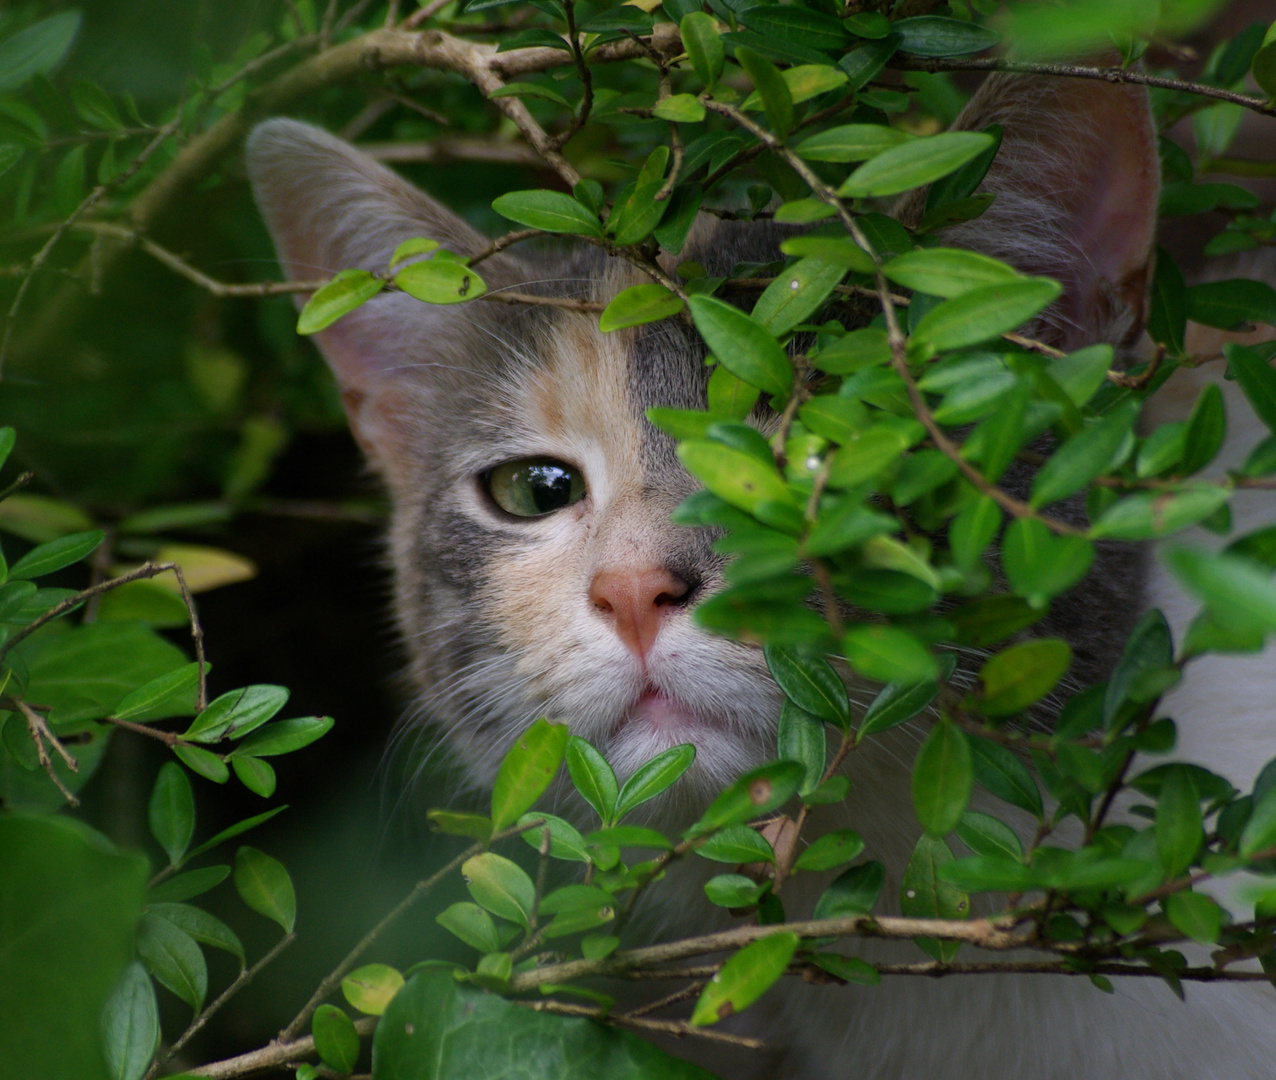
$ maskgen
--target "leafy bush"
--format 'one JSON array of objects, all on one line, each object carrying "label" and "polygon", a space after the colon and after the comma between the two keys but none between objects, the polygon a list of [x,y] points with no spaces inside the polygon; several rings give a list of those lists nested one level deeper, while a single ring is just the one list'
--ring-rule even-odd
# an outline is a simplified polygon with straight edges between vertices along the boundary
[{"label": "leafy bush", "polygon": [[[486,290],[481,262],[499,248],[549,235],[597,245],[650,279],[593,308],[607,333],[672,317],[692,323],[715,358],[707,410],[650,410],[704,490],[681,504],[676,521],[721,529],[730,585],[696,608],[701,626],[758,644],[785,696],[774,761],[737,779],[675,836],[630,816],[678,782],[695,748],[671,748],[621,782],[594,746],[545,719],[528,728],[505,758],[486,813],[435,809],[432,824],[469,845],[421,883],[325,978],[275,1042],[219,1066],[219,1076],[296,1062],[299,1077],[360,1069],[370,1033],[374,1077],[485,1075],[536,1049],[549,1075],[700,1075],[632,1034],[661,1031],[756,1045],[714,1027],[788,974],[875,986],[884,968],[828,946],[861,935],[915,940],[934,962],[886,975],[945,973],[962,945],[1041,952],[980,969],[1085,975],[1103,991],[1113,975],[1152,973],[1181,995],[1184,981],[1246,979],[1245,959],[1273,969],[1276,761],[1246,790],[1196,764],[1164,761],[1177,737],[1159,702],[1205,655],[1258,652],[1276,626],[1276,525],[1232,535],[1229,506],[1239,491],[1272,489],[1276,434],[1258,441],[1239,468],[1211,471],[1228,430],[1221,392],[1208,385],[1185,420],[1148,426],[1144,407],[1176,369],[1223,359],[1260,421],[1276,433],[1276,347],[1230,342],[1219,357],[1192,354],[1187,321],[1223,330],[1276,321],[1276,290],[1245,278],[1192,285],[1162,251],[1148,320],[1156,351],[1128,367],[1110,345],[1046,340],[1060,283],[945,243],[941,229],[979,220],[1001,131],[946,131],[965,94],[948,72],[985,69],[1149,85],[1161,132],[1188,120],[1197,157],[1162,134],[1163,215],[1222,214],[1209,255],[1269,247],[1274,229],[1247,188],[1200,177],[1270,175],[1271,166],[1228,155],[1243,113],[1276,116],[1276,29],[1255,25],[1217,46],[1194,84],[1178,79],[1160,42],[1200,25],[1217,3],[1002,5],[996,3],[708,4],[432,3],[406,14],[398,4],[288,2],[263,25],[229,14],[165,99],[139,103],[75,58],[81,14],[28,3],[0,23],[0,193],[11,210],[13,270],[4,280],[6,401],[26,472],[6,488],[0,524],[27,551],[0,572],[0,841],[6,878],[0,921],[22,946],[5,951],[0,1052],[20,1076],[159,1076],[221,1005],[294,939],[295,892],[283,864],[247,845],[217,865],[192,865],[278,811],[256,814],[196,845],[196,776],[273,796],[272,757],[300,750],[329,731],[329,718],[277,719],[289,694],[274,684],[235,687],[211,700],[194,593],[253,573],[246,561],[199,540],[251,513],[300,511],[271,492],[271,471],[297,439],[338,423],[336,394],[294,343],[290,293],[308,294],[296,330],[317,333],[386,288],[432,303],[555,303],[555,298]],[[518,226],[477,255],[445,251],[436,237],[406,237],[387,267],[301,282],[217,280],[224,258],[266,257],[233,158],[253,120],[301,104],[354,136],[376,130],[388,159],[465,162],[440,180],[477,219]],[[1155,541],[1165,567],[1202,608],[1181,642],[1158,610],[1141,617],[1107,679],[1076,688],[1071,645],[1030,631],[1091,569],[1099,541]],[[905,722],[927,731],[913,764],[913,807],[924,831],[902,881],[901,917],[875,915],[885,870],[851,829],[798,843],[809,818],[846,796],[845,757]],[[150,781],[146,823],[168,862],[158,871],[69,812],[114,738],[161,741],[172,754]],[[672,863],[699,857],[733,869],[708,880],[707,901],[752,918],[723,934],[621,950],[620,932]],[[738,266],[723,280],[678,257],[697,212],[799,225],[776,264]],[[471,897],[437,910],[437,922],[473,952],[465,965],[421,958],[409,971],[366,961],[388,925],[459,870]],[[588,978],[684,974],[686,1020],[619,1012]],[[277,923],[284,936],[250,965],[237,933],[194,901],[230,875],[246,906]],[[1242,872],[1259,876],[1252,919],[1235,919],[1198,885]],[[782,887],[795,876],[834,872],[809,923],[786,922]],[[562,768],[594,816],[576,824],[535,808]],[[203,946],[231,953],[242,971],[211,1000]],[[859,715],[830,656],[882,689]],[[165,215],[220,221],[180,255]],[[189,1026],[162,1030],[156,983],[190,1006]],[[1220,551],[1172,537],[1196,525],[1227,538]],[[768,438],[745,422],[763,397],[778,419]],[[1189,964],[1183,941],[1216,947],[1214,966]],[[329,500],[323,512],[375,517],[376,506]],[[890,217],[893,197],[919,192],[912,220]],[[976,786],[1007,807],[999,816],[970,808]],[[1054,66],[1117,44],[1110,63]],[[158,631],[190,628],[196,660]],[[54,347],[74,319],[85,327],[74,350]],[[1117,797],[1139,800],[1119,824],[1109,818]],[[327,1000],[339,987],[360,1020]],[[996,914],[970,918],[974,893]],[[964,679],[958,655],[982,654]],[[145,317],[113,322],[108,305]],[[727,961],[682,966],[731,948]],[[1015,811],[1036,824],[1025,842]]]}]

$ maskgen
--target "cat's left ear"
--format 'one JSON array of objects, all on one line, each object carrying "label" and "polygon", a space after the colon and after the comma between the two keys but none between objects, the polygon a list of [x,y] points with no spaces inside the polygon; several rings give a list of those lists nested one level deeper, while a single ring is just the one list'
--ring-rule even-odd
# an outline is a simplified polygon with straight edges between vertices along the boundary
[{"label": "cat's left ear", "polygon": [[1072,78],[993,74],[984,83],[953,125],[955,129],[980,130],[998,123],[1004,132],[1000,150],[980,190],[995,194],[995,202],[980,218],[942,231],[943,242],[986,252],[1026,272],[1054,277],[1064,286],[1064,294],[1032,330],[1052,344],[1069,350],[1097,340],[1130,345],[1140,334],[1147,316],[1161,171],[1148,93],[1141,87]]}]

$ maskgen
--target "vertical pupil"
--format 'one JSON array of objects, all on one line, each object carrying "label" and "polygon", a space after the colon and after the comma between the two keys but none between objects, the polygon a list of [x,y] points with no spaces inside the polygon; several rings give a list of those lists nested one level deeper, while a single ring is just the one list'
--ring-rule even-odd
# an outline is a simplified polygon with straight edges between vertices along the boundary
[{"label": "vertical pupil", "polygon": [[534,465],[529,467],[528,477],[533,501],[538,511],[544,513],[560,508],[570,502],[570,477],[566,471],[558,467],[550,465]]}]

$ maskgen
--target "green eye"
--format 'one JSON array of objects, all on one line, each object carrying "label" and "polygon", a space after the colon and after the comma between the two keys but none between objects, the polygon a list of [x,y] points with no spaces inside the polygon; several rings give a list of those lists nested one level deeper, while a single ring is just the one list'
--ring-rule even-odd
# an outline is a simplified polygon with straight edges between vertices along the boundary
[{"label": "green eye", "polygon": [[502,510],[519,517],[532,517],[545,515],[580,501],[587,494],[583,474],[571,466],[553,459],[537,458],[519,460],[499,465],[485,475],[484,482],[489,495]]}]

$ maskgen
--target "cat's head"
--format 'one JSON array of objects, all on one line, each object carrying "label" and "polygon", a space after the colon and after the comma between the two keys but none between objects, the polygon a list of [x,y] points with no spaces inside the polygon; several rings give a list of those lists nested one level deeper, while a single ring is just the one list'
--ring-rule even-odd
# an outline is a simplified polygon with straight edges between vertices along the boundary
[{"label": "cat's head", "polygon": [[[505,748],[538,715],[562,721],[600,748],[623,774],[669,745],[691,741],[699,750],[691,787],[702,794],[774,754],[774,731],[781,698],[758,649],[711,635],[694,625],[692,608],[722,585],[723,561],[704,532],[672,525],[669,512],[697,486],[675,457],[673,442],[644,418],[649,406],[704,408],[708,374],[698,338],[678,319],[604,335],[594,313],[483,300],[436,308],[386,291],[315,338],[339,381],[355,435],[391,491],[398,615],[420,701],[419,715],[440,725],[477,782],[490,782]],[[1004,126],[1002,150],[984,185],[998,196],[983,218],[950,230],[945,242],[978,249],[1063,281],[1067,292],[1039,332],[1065,345],[1131,338],[1143,323],[1159,172],[1150,117],[1143,92],[1101,84],[997,78],[985,85],[958,122],[963,127]],[[277,119],[257,127],[248,144],[248,164],[255,192],[289,278],[313,281],[350,266],[381,270],[404,238],[430,236],[458,254],[473,254],[488,242],[465,223],[388,170],[320,129]],[[628,265],[589,248],[552,255],[496,254],[480,267],[491,293],[508,290],[604,302],[638,279]],[[778,257],[775,228],[701,218],[683,255],[724,276],[736,262]]]}]

